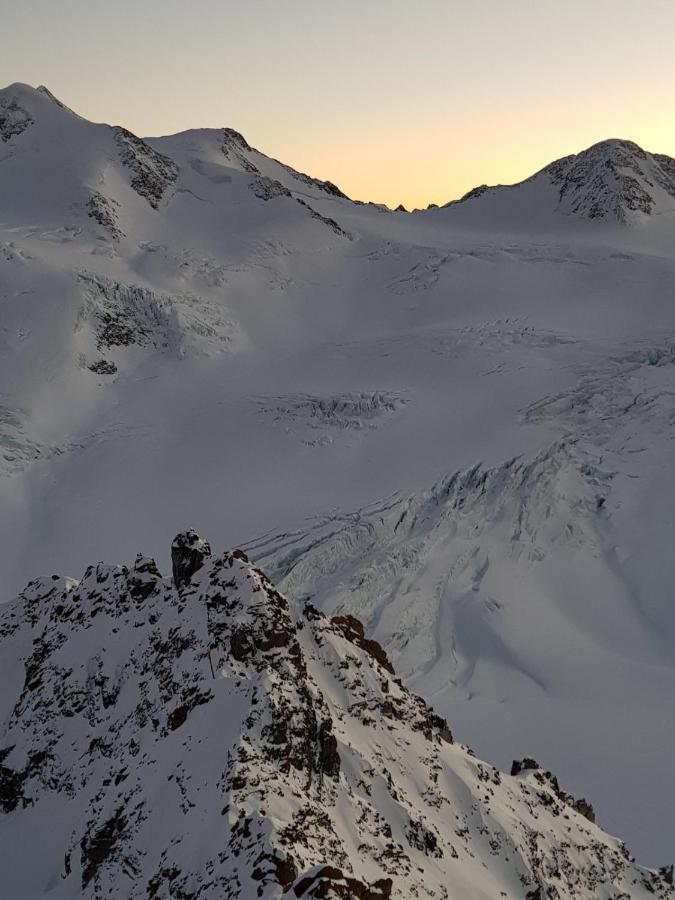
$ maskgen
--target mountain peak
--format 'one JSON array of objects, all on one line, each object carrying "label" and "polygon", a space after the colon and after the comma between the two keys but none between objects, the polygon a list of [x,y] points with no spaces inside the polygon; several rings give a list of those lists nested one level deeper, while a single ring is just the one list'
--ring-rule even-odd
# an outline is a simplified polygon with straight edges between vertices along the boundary
[{"label": "mountain peak", "polygon": [[611,155],[621,152],[631,152],[638,156],[643,157],[647,155],[643,148],[633,141],[629,139],[621,138],[609,138],[596,142],[575,155],[580,157],[595,153],[604,153]]},{"label": "mountain peak", "polygon": [[79,117],[77,113],[76,113],[59,99],[44,85],[40,85],[34,90],[38,93],[44,96],[57,106],[71,114]]},{"label": "mountain peak", "polygon": [[80,117],[54,96],[45,86],[33,87],[25,83],[15,82],[0,90],[0,141],[6,142],[24,132],[39,119],[56,108],[80,119]]},{"label": "mountain peak", "polygon": [[640,217],[648,216],[664,206],[675,207],[675,161],[667,157],[656,157],[646,152],[637,144],[629,140],[609,139],[598,143],[579,153],[561,159],[544,168],[540,174],[546,174],[559,191],[559,208],[565,212],[580,215],[589,219],[613,219],[622,223],[629,223]]},{"label": "mountain peak", "polygon": [[34,123],[34,116],[32,112],[33,104],[37,94],[34,88],[20,82],[16,82],[0,90],[0,140],[5,143],[14,137],[22,133]]},{"label": "mountain peak", "polygon": [[22,105],[42,104],[45,99],[66,110],[67,108],[46,86],[42,85],[35,87],[22,82],[14,82],[0,89],[0,104],[5,105],[12,102]]},{"label": "mountain peak", "polygon": [[[90,565],[79,583],[53,577],[33,581],[13,604],[0,608],[0,634],[12,659],[0,749],[0,806],[6,826],[1,838],[8,857],[22,852],[25,864],[9,874],[8,891],[16,896],[139,898],[216,897],[232,900],[279,897],[400,899],[414,897],[470,897],[586,898],[617,895],[665,900],[672,896],[668,873],[638,868],[622,844],[594,826],[591,805],[573,799],[530,759],[514,766],[513,776],[498,771],[455,742],[446,722],[396,678],[380,645],[364,638],[363,626],[351,616],[331,619],[310,604],[292,604],[240,550],[211,556],[209,543],[191,530],[179,534],[172,545],[175,580],[162,577],[154,561],[139,554],[133,566]],[[58,802],[60,828],[53,829],[50,812]]]},{"label": "mountain peak", "polygon": [[512,208],[512,201],[518,196],[527,197],[526,206],[528,218],[555,212],[590,220],[634,224],[656,213],[675,211],[675,160],[667,156],[648,153],[635,142],[625,139],[612,138],[601,141],[575,154],[571,154],[549,164],[525,180],[513,185],[481,185],[468,191],[461,199],[447,203],[445,209],[468,203],[482,202],[484,197],[503,205],[506,217],[517,218],[517,205]]}]

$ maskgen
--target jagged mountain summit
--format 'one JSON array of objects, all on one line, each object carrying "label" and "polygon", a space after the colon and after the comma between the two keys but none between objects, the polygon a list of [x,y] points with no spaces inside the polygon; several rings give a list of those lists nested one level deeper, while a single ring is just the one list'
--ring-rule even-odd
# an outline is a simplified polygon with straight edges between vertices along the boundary
[{"label": "jagged mountain summit", "polygon": [[[446,204],[446,209],[491,198],[491,204],[508,204],[517,193],[534,214],[538,205],[543,209],[590,220],[633,224],[652,216],[675,211],[675,159],[665,155],[648,153],[632,141],[612,139],[600,142],[581,152],[555,161],[524,181],[514,185],[481,186],[473,189],[460,199]],[[485,214],[489,215],[491,211],[484,207]]]},{"label": "jagged mountain summit", "polygon": [[[191,192],[190,172],[203,190],[232,182],[232,172],[243,174],[247,186],[256,197],[265,200],[282,197],[299,202],[298,214],[319,220],[319,214],[303,199],[317,195],[348,199],[334,184],[310,177],[270,158],[251,147],[239,133],[230,128],[193,130],[169,137],[143,140],[123,127],[92,123],[80,117],[43,86],[36,89],[24,84],[17,83],[0,90],[0,140],[4,151],[0,173],[7,202],[12,199],[9,189],[11,177],[19,180],[13,191],[17,192],[38,164],[42,171],[42,189],[28,192],[41,211],[54,213],[60,204],[84,224],[89,216],[117,242],[126,236],[123,226],[134,212],[138,215],[143,208],[136,197],[155,210],[170,203],[178,194]],[[25,156],[32,158],[33,166],[25,167]],[[341,230],[335,224],[325,223],[339,234]],[[19,212],[26,213],[25,197]],[[5,211],[12,212],[10,201]]]},{"label": "jagged mountain summit", "polygon": [[514,763],[511,775],[498,772],[455,741],[447,723],[397,680],[385,654],[353,617],[328,618],[310,604],[292,605],[240,551],[211,556],[209,544],[192,531],[179,534],[172,546],[174,580],[161,577],[154,560],[139,556],[133,566],[90,565],[80,582],[55,576],[33,580],[16,601],[1,608],[3,704],[0,755],[0,823],[3,853],[15,863],[3,870],[4,888],[12,897],[214,900],[289,897],[382,900],[414,897],[452,900],[672,898],[672,869],[653,871],[637,866],[623,844],[595,826],[592,806],[561,791],[556,778],[529,759]]}]

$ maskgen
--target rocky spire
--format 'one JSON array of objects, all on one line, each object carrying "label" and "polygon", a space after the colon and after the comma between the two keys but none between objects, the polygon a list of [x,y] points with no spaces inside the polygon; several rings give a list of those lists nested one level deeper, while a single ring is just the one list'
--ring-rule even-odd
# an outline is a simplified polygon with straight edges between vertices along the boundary
[{"label": "rocky spire", "polygon": [[209,542],[199,536],[194,529],[189,529],[176,535],[172,543],[171,550],[173,577],[176,587],[180,588],[189,582],[193,574],[203,566],[206,559],[211,556],[211,548]]}]

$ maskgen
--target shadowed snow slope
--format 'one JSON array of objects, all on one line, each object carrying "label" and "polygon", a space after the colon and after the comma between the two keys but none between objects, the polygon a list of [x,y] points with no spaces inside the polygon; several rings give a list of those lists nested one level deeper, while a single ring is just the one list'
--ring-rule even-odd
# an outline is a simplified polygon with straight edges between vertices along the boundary
[{"label": "shadowed snow slope", "polygon": [[675,695],[673,404],[675,393],[675,217],[672,200],[672,160],[611,140],[549,166],[520,186],[492,190],[447,208],[412,215],[349,201],[333,184],[308,177],[257,151],[230,127],[141,139],[124,129],[85,121],[44,90],[16,84],[0,92],[0,596],[7,601],[38,573],[80,572],[92,558],[131,558],[141,544],[166,570],[170,540],[186,518],[248,552],[300,607],[308,594],[324,612],[356,614],[387,650],[403,680],[450,719],[482,756],[501,765],[532,752],[576,794],[595,798],[601,826],[624,837],[646,863],[659,866],[673,858]]},{"label": "shadowed snow slope", "polygon": [[561,791],[556,778],[527,759],[507,775],[477,760],[467,748],[455,743],[447,723],[401,684],[378,645],[365,639],[359,621],[349,617],[328,619],[311,605],[291,605],[239,550],[211,558],[209,544],[189,532],[175,539],[172,551],[180,588],[161,576],[153,560],[138,556],[134,567],[91,565],[79,583],[57,577],[32,581],[18,599],[0,610],[0,633],[9,651],[3,654],[3,732],[0,749],[0,825],[3,851],[15,864],[3,870],[5,888],[13,897],[96,898],[269,898],[285,896],[382,900],[411,897],[468,900],[566,898],[673,897],[671,870],[651,871],[637,866],[623,844],[595,827],[592,806]]}]

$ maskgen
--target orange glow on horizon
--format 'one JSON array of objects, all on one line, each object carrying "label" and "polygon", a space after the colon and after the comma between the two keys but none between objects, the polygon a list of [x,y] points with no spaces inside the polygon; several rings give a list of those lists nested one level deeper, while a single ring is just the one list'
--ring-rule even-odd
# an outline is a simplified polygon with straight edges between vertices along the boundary
[{"label": "orange glow on horizon", "polygon": [[30,4],[11,4],[3,14],[3,28],[12,36],[0,59],[0,86],[16,81],[47,85],[55,95],[88,119],[124,125],[143,137],[202,127],[234,127],[263,152],[312,175],[335,182],[351,197],[410,208],[444,203],[483,183],[511,183],[524,179],[553,160],[610,137],[629,138],[649,150],[675,156],[675,55],[672,51],[675,11],[673,0],[568,0],[564,5],[517,0],[419,0],[414,5],[404,0],[351,0],[317,5],[309,0],[258,0],[252,5],[203,0],[188,6],[175,0],[116,0],[116,4],[92,4],[86,0],[35,0]]}]

